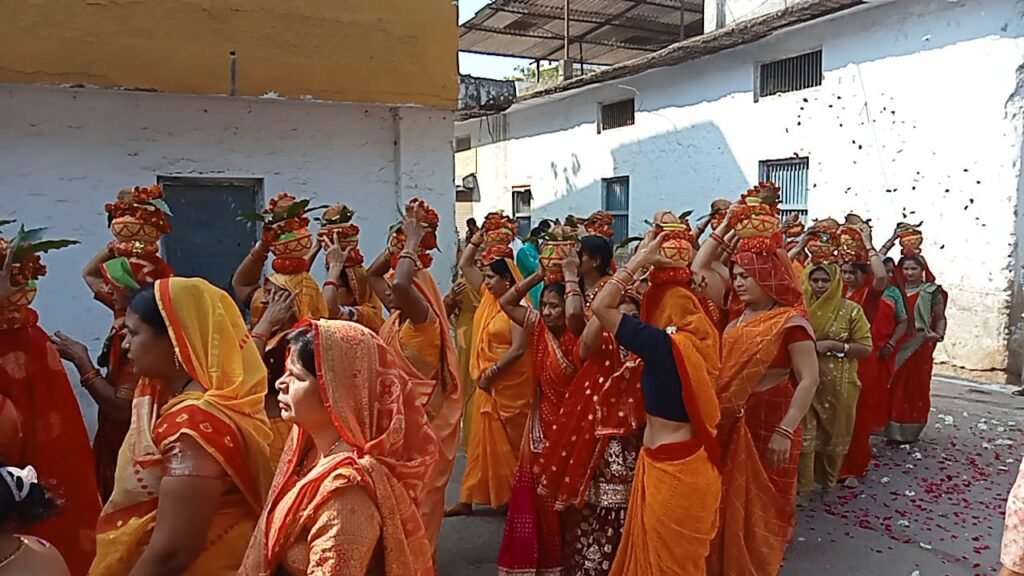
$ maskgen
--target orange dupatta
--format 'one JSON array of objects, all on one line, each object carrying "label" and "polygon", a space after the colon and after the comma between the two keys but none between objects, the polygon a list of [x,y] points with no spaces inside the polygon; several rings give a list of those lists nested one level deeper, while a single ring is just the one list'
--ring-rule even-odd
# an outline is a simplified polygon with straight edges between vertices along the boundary
[{"label": "orange dupatta", "polygon": [[90,576],[121,576],[128,574],[147,546],[156,523],[159,489],[163,474],[163,450],[181,435],[190,436],[219,461],[240,493],[222,495],[208,533],[224,536],[212,539],[185,573],[191,575],[234,575],[260,512],[271,475],[267,449],[271,436],[262,401],[267,391],[266,371],[257,348],[252,342],[237,307],[228,294],[201,279],[175,278],[156,282],[156,297],[180,363],[205,391],[183,393],[167,401],[161,383],[142,377],[133,402],[131,427],[120,452],[114,491],[98,521],[97,555]]},{"label": "orange dupatta", "polygon": [[[719,503],[723,488],[719,472],[720,452],[715,430],[720,414],[713,382],[719,371],[718,330],[696,295],[688,288],[671,284],[654,284],[645,294],[640,317],[653,326],[665,327],[671,336],[673,360],[682,386],[682,394],[693,436],[687,441],[661,444],[653,448],[645,445],[639,456],[622,541],[610,572],[610,576],[645,576],[653,574],[703,574],[709,549],[719,524]],[[686,494],[686,498],[680,502],[679,494]]]},{"label": "orange dupatta", "polygon": [[[420,350],[409,350],[413,342],[403,342],[401,337],[403,322],[401,311],[393,312],[380,331],[381,339],[391,348],[398,363],[411,380],[421,406],[426,410],[430,426],[440,443],[437,461],[425,482],[421,510],[428,538],[432,546],[436,545],[444,515],[445,489],[452,474],[458,442],[463,403],[462,386],[455,347],[450,331],[441,293],[432,275],[426,270],[418,270],[414,278],[414,286],[425,299],[438,322],[438,330],[430,341],[420,341]],[[440,373],[422,374],[407,355],[409,352],[427,359],[426,364],[433,364],[431,356],[440,356]]]},{"label": "orange dupatta", "polygon": [[[360,484],[368,490],[380,513],[386,576],[428,576],[434,574],[432,552],[416,505],[423,488],[422,479],[436,462],[436,439],[423,437],[430,429],[410,379],[385,343],[365,327],[349,322],[322,320],[313,323],[317,376],[321,394],[331,413],[335,427],[352,450],[320,459],[313,469],[293,483],[313,441],[300,427],[295,427],[276,474],[267,504],[239,572],[246,576],[268,576],[275,573],[283,555],[299,534],[317,517],[318,508],[341,490]],[[359,519],[337,518],[340,523]]]}]

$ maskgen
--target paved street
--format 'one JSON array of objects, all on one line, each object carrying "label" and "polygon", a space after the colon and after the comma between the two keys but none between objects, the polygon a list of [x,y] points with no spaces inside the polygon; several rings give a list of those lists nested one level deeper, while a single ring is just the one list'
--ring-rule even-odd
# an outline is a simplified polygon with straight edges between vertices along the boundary
[{"label": "paved street", "polygon": [[[838,488],[838,502],[829,509],[817,501],[801,511],[795,540],[789,550],[783,576],[830,574],[841,576],[969,576],[994,574],[997,565],[1004,504],[1024,452],[1024,400],[991,388],[967,387],[937,381],[933,388],[933,413],[923,441],[911,448],[876,444],[876,457],[872,469],[858,488]],[[495,561],[503,530],[503,516],[479,511],[475,517],[446,520],[439,549],[439,573],[443,576],[496,575]],[[464,461],[460,459],[448,498],[454,500]]]}]

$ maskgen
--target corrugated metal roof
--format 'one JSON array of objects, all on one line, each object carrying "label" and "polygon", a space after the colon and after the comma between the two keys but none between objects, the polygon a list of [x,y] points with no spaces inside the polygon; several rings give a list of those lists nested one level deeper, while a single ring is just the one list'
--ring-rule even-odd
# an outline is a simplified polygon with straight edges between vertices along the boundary
[{"label": "corrugated metal roof", "polygon": [[[656,52],[585,75],[576,77],[520,95],[517,99],[517,105],[593,85],[628,77],[661,67],[673,66],[754,42],[780,31],[840,12],[865,5],[867,0],[801,0],[790,6],[768,14],[736,23],[700,36],[676,43]],[[895,0],[872,0],[873,3],[886,2]]]},{"label": "corrugated metal roof", "polygon": [[[584,63],[608,65],[618,64],[655,52],[681,40],[681,15],[685,24],[686,38],[703,33],[703,0],[569,0],[569,18],[570,58]],[[560,60],[564,53],[564,12],[566,0],[495,0],[481,9],[475,16],[460,27],[460,50],[482,54],[523,57],[538,60]]]}]

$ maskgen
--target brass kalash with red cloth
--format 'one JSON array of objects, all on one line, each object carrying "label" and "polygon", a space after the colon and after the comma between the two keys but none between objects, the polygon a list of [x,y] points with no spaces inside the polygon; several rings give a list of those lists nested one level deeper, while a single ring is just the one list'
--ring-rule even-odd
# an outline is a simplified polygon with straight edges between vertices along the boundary
[{"label": "brass kalash with red cloth", "polygon": [[[173,272],[167,262],[158,255],[160,238],[172,230],[169,218],[171,212],[165,201],[162,187],[158,183],[150,186],[137,186],[122,189],[114,202],[105,204],[108,225],[114,238],[108,247],[114,258],[101,268],[107,283],[107,294],[97,294],[97,298],[103,301],[115,311],[115,320],[124,314],[118,308],[114,292],[123,292],[129,288],[140,287],[171,276]],[[125,286],[125,278],[116,277],[118,271],[131,274],[136,286]],[[128,269],[119,270],[125,263]]]}]

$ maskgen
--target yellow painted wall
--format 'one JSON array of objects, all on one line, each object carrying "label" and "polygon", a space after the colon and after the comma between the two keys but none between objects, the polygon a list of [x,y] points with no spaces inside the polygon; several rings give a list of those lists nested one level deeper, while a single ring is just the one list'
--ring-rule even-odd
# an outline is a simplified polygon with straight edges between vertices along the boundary
[{"label": "yellow painted wall", "polygon": [[145,88],[179,93],[226,94],[230,90],[229,52],[235,50],[238,56],[238,86],[240,95],[257,96],[273,91],[289,99],[307,96],[324,100],[423,105],[454,109],[458,94],[456,13],[451,0],[0,0],[0,83],[83,83],[107,87]]}]

